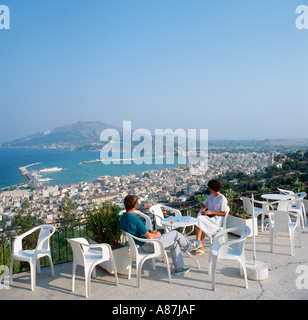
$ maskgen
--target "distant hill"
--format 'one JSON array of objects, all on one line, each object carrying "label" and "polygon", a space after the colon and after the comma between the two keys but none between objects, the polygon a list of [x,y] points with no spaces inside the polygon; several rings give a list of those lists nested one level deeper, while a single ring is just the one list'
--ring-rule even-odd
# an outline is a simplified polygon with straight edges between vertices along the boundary
[{"label": "distant hill", "polygon": [[122,129],[109,124],[103,123],[99,121],[95,121],[83,122],[79,121],[78,123],[67,125],[28,136],[27,137],[3,143],[0,146],[3,147],[12,147],[39,148],[60,148],[74,150],[80,148],[80,146],[87,145],[96,144],[100,142],[100,135],[102,131],[108,128],[114,128],[122,132]]}]

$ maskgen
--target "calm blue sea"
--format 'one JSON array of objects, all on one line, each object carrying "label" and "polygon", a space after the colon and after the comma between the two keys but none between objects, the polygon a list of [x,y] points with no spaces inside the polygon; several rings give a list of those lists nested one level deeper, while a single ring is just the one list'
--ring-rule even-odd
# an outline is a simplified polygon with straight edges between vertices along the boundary
[{"label": "calm blue sea", "polygon": [[66,170],[59,172],[45,173],[41,176],[54,179],[42,185],[61,185],[73,183],[77,183],[83,181],[90,182],[94,181],[97,177],[105,175],[116,176],[126,175],[130,173],[139,173],[148,170],[158,170],[178,166],[178,164],[171,165],[167,164],[156,165],[153,158],[152,165],[143,164],[139,166],[133,162],[129,165],[122,164],[118,165],[114,164],[106,165],[100,162],[85,164],[78,164],[81,162],[100,158],[100,152],[70,151],[49,149],[51,150],[37,149],[9,148],[0,148],[0,188],[22,183],[26,181],[17,168],[33,163],[42,162],[42,164],[36,165],[28,168],[29,171],[52,167],[60,167]]}]

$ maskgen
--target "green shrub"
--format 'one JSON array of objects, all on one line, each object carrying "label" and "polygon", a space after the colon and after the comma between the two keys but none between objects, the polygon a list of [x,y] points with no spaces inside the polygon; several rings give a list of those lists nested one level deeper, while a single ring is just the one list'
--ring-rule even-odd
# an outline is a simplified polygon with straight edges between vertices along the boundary
[{"label": "green shrub", "polygon": [[120,211],[120,207],[109,204],[104,205],[100,205],[98,208],[96,207],[86,213],[86,217],[88,225],[89,235],[93,240],[99,243],[107,243],[114,248],[123,246],[120,239],[122,234],[122,231],[120,227],[120,217],[119,213]]}]

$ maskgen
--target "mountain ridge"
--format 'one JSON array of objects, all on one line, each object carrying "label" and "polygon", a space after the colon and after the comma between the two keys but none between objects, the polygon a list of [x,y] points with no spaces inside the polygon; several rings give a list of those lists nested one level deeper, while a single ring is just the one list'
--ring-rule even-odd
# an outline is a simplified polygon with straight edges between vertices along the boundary
[{"label": "mountain ridge", "polygon": [[62,126],[30,135],[20,139],[16,139],[0,144],[0,147],[4,147],[49,148],[56,148],[73,149],[82,145],[97,143],[100,141],[100,135],[102,131],[109,128],[116,129],[122,132],[122,129],[112,125],[104,123],[100,121],[80,121],[73,124],[68,125],[66,124]]}]

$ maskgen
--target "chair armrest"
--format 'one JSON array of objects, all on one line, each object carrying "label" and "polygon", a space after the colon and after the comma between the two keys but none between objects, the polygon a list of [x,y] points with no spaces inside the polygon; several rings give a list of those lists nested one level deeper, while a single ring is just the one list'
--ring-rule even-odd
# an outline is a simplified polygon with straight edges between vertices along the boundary
[{"label": "chair armrest", "polygon": [[[222,230],[218,232],[214,238],[213,245],[220,247],[225,246],[230,246],[230,245],[242,242],[248,237],[251,232],[251,231],[239,239],[232,240],[228,241],[221,242],[221,239],[224,239],[224,236],[228,233],[232,233],[233,231],[237,231],[247,227],[241,226],[239,227],[235,227],[227,229]],[[244,229],[243,233],[245,231]]]},{"label": "chair armrest", "polygon": [[21,250],[22,250],[22,241],[23,239],[39,229],[39,226],[37,226],[18,236],[14,239],[12,247],[12,253],[15,253]]},{"label": "chair armrest", "polygon": [[266,204],[269,202],[264,201],[254,200],[252,201],[259,204]]},{"label": "chair armrest", "polygon": [[39,228],[40,230],[40,226],[37,226],[20,235],[15,239],[19,238],[22,239],[38,230]]},{"label": "chair armrest", "polygon": [[112,254],[112,250],[110,245],[106,243],[100,243],[98,244],[82,244],[82,246],[87,247],[89,249],[100,249],[102,252],[102,254],[103,256],[105,251],[105,254],[107,249],[107,254],[108,252],[110,256]]},{"label": "chair armrest", "polygon": [[163,254],[165,249],[164,248],[163,244],[160,240],[156,239],[147,239],[146,243],[153,243],[154,248],[154,252],[157,253]]},{"label": "chair armrest", "polygon": [[246,238],[242,238],[244,239],[240,239],[232,240],[228,241],[221,244],[220,247],[226,246],[228,247],[234,244],[240,243],[246,240]]},{"label": "chair armrest", "polygon": [[132,238],[137,240],[141,242],[148,243],[153,243],[154,247],[154,250],[156,253],[158,249],[161,254],[163,254],[164,250],[163,244],[160,240],[156,239],[145,239],[136,237],[132,235],[131,236]]}]

